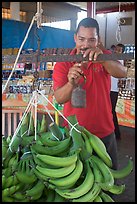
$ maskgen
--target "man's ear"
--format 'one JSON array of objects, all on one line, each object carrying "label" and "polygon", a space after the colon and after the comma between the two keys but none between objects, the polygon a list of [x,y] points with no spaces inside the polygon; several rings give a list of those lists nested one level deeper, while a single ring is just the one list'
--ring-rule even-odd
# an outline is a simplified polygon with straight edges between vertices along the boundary
[{"label": "man's ear", "polygon": [[98,40],[98,44],[102,43],[101,38],[99,35]]},{"label": "man's ear", "polygon": [[74,34],[74,40],[76,44],[76,34]]}]

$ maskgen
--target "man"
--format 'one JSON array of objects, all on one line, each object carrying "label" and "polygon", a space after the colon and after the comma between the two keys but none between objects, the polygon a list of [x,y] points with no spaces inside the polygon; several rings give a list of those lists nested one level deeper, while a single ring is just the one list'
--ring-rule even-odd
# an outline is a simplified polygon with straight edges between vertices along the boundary
[{"label": "man", "polygon": [[[111,77],[111,90],[110,94],[112,106],[113,122],[114,122],[115,130],[116,139],[121,139],[121,135],[119,126],[118,121],[116,110],[116,106],[118,98],[119,89],[118,88],[118,78],[116,78],[112,76]],[[125,46],[122,44],[120,43],[116,45],[115,48],[114,52],[117,53],[123,53],[125,49]],[[124,64],[122,60],[118,60],[123,64]]]},{"label": "man", "polygon": [[[79,24],[74,37],[75,42],[76,46],[71,53],[72,55],[82,53],[84,57],[89,56],[89,61],[81,63],[81,64],[73,62],[64,62],[56,63],[54,68],[53,75],[53,83],[54,95],[56,99],[59,104],[64,104],[64,115],[66,118],[70,115],[76,115],[78,120],[79,124],[83,126],[92,133],[101,138],[106,146],[107,150],[110,155],[112,159],[113,164],[113,168],[117,168],[117,150],[114,131],[114,127],[112,113],[111,108],[110,93],[111,81],[110,76],[119,77],[126,77],[126,68],[116,61],[103,61],[97,62],[96,59],[99,54],[106,53],[110,54],[110,51],[102,51],[98,46],[100,41],[99,30],[99,26],[96,20],[92,18],[84,18]],[[86,103],[87,103],[85,108],[76,108],[72,106],[71,102],[71,98],[72,92],[78,84],[83,83],[83,73],[86,78],[86,82],[83,87],[86,91]]]}]

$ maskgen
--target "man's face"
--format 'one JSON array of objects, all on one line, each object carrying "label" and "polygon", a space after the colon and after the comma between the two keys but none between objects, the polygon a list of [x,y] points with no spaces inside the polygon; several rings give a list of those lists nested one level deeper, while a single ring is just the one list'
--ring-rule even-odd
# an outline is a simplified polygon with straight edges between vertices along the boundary
[{"label": "man's face", "polygon": [[93,48],[97,47],[98,41],[98,37],[97,33],[96,28],[91,28],[93,27],[86,28],[82,26],[80,26],[79,30],[77,34],[78,35],[74,35],[74,39],[76,44],[77,52],[78,53],[83,52],[81,53],[85,52],[82,50],[89,48]]},{"label": "man's face", "polygon": [[115,51],[115,53],[122,53],[122,47],[118,46],[116,46]]}]

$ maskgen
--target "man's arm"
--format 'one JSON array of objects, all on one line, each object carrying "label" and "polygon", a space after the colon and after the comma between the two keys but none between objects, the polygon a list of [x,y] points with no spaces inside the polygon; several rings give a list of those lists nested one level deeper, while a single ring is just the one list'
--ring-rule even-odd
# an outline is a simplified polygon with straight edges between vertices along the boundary
[{"label": "man's arm", "polygon": [[114,61],[103,61],[105,62],[101,62],[101,63],[109,74],[114,77],[117,78],[125,78],[127,75],[127,67],[123,66],[120,62]]},{"label": "man's arm", "polygon": [[[99,63],[103,65],[103,66],[110,75],[116,78],[125,78],[127,75],[127,67],[123,66],[120,62],[116,61],[100,61]],[[95,60],[94,63],[96,63],[96,60],[97,56],[104,53],[102,52],[106,50],[105,49],[103,46],[103,49],[101,45],[101,48],[99,45],[98,47],[92,50],[93,49],[89,49],[85,52],[84,57],[88,55],[89,55],[89,60],[92,59],[94,59]]]},{"label": "man's arm", "polygon": [[65,85],[59,88],[58,88],[54,91],[54,95],[56,99],[56,101],[60,104],[66,103],[69,99],[70,100],[72,92],[74,88],[73,84],[72,84],[69,82],[68,81]]}]

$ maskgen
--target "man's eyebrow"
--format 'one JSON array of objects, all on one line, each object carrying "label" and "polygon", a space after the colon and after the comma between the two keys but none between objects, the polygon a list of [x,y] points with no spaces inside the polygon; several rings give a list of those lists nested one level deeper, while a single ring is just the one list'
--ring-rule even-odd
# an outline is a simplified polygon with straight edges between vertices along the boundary
[{"label": "man's eyebrow", "polygon": [[[90,39],[96,39],[96,37],[90,37],[92,38],[87,38]],[[81,38],[85,38],[86,37],[80,36],[77,37]]]}]

